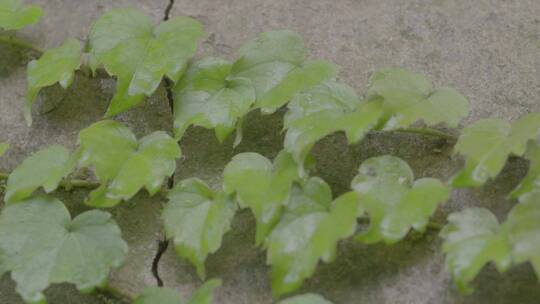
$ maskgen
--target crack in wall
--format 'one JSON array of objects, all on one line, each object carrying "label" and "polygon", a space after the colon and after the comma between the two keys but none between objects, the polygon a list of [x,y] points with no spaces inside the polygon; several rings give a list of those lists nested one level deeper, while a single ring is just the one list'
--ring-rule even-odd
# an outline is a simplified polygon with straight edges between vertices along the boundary
[{"label": "crack in wall", "polygon": [[171,11],[174,5],[175,1],[176,0],[169,0],[169,2],[164,12],[164,16],[163,20],[165,21],[169,20],[170,14]]},{"label": "crack in wall", "polygon": [[[162,256],[167,249],[169,244],[169,240],[164,235],[164,239],[158,241],[158,246],[157,251],[152,262],[151,270],[152,274],[156,280],[157,286],[162,288],[163,282],[159,274],[159,263]],[[174,99],[172,90],[173,82],[169,79],[165,77],[164,80],[165,87],[168,104],[172,114],[174,115],[173,107],[174,107],[173,103]],[[164,11],[163,21],[166,21],[170,19],[170,14],[175,3],[175,0],[170,0]],[[170,189],[174,187],[174,177],[175,179],[174,172],[168,180],[167,187]]]}]

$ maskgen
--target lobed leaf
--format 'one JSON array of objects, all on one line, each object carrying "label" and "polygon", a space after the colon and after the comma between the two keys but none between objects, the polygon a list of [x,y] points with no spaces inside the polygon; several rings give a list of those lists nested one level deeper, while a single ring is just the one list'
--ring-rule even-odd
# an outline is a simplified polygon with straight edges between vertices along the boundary
[{"label": "lobed leaf", "polygon": [[520,198],[520,203],[514,206],[510,212],[505,222],[503,227],[507,233],[509,241],[512,246],[512,254],[514,263],[520,263],[530,261],[538,277],[540,278],[540,190],[528,193]]},{"label": "lobed leaf", "polygon": [[519,198],[528,193],[535,191],[540,191],[540,146],[534,143],[530,143],[526,152],[524,156],[529,160],[529,168],[527,174],[517,187],[512,191],[511,196],[513,198]]},{"label": "lobed leaf", "polygon": [[402,69],[385,68],[377,71],[371,76],[366,95],[368,100],[381,100],[383,104],[385,112],[385,118],[381,123],[383,129],[390,130],[408,127],[415,122],[422,120],[428,125],[433,125],[444,123],[451,127],[456,127],[461,119],[468,115],[468,101],[460,93],[453,89],[449,88],[444,88],[433,89],[431,84],[426,78],[419,74]]},{"label": "lobed leaf", "polygon": [[456,187],[478,187],[485,183],[488,179],[496,177],[500,172],[504,166],[507,158],[511,154],[522,156],[526,149],[528,141],[535,139],[540,133],[540,113],[532,113],[521,118],[512,125],[504,121],[496,119],[483,119],[464,129],[455,146],[455,152],[461,154],[466,157],[466,167],[452,178],[452,185]]},{"label": "lobed leaf", "polygon": [[57,48],[47,50],[40,59],[31,61],[28,65],[27,72],[27,95],[24,113],[28,125],[32,125],[31,109],[34,102],[37,97],[40,90],[45,87],[50,86],[58,82],[66,90],[73,82],[75,70],[79,69],[81,62],[81,46],[80,42],[74,39],[69,39]]},{"label": "lobed leaf", "polygon": [[37,23],[40,19],[43,13],[42,9],[38,6],[34,5],[24,6],[21,0],[0,0],[0,28],[3,28],[5,30],[17,30],[29,25]]},{"label": "lobed leaf", "polygon": [[43,187],[44,191],[48,193],[56,189],[63,178],[67,176],[73,169],[75,163],[71,157],[69,151],[63,147],[58,145],[54,145],[37,152],[27,158],[9,175],[5,197],[5,201],[9,203],[17,202],[29,197],[38,187]]},{"label": "lobed leaf", "polygon": [[141,102],[145,95],[150,95],[156,90],[163,77],[167,77],[174,82],[178,81],[182,75],[186,67],[187,60],[193,56],[196,51],[198,42],[203,35],[203,28],[199,22],[187,17],[174,17],[154,27],[151,18],[136,9],[122,8],[108,11],[97,20],[92,27],[90,35],[90,46],[93,66],[103,65],[108,73],[118,78],[117,89],[105,116],[111,116],[127,110]]},{"label": "lobed leaf", "polygon": [[255,88],[256,100],[255,106],[265,113],[272,113],[285,104],[297,93],[307,89],[325,80],[334,78],[337,72],[337,66],[324,61],[306,61],[306,52],[302,38],[294,32],[284,30],[280,31],[271,31],[262,33],[258,38],[247,43],[239,49],[239,58],[232,66],[231,74],[240,77],[249,79]]},{"label": "lobed leaf", "polygon": [[293,291],[300,287],[303,281],[314,273],[319,260],[330,262],[335,258],[337,242],[353,234],[356,226],[356,219],[358,212],[358,195],[353,192],[346,193],[338,198],[333,202],[330,188],[325,182],[318,178],[311,178],[302,187],[294,186],[284,213],[279,222],[266,240],[267,252],[267,261],[272,267],[272,286],[273,292],[276,297]]},{"label": "lobed leaf", "polygon": [[123,200],[128,200],[144,187],[152,195],[158,192],[165,178],[172,175],[176,167],[176,159],[180,157],[181,151],[175,140],[161,130],[150,134],[137,141],[130,129],[115,121],[106,120],[94,124],[80,132],[79,136],[80,148],[80,165],[84,167],[94,166],[98,179],[102,182],[100,187],[92,192],[89,199],[86,203],[91,206],[98,207],[111,207]]},{"label": "lobed leaf", "polygon": [[275,158],[274,163],[263,156],[256,153],[242,153],[237,155],[229,162],[225,168],[223,176],[223,186],[226,193],[231,194],[235,193],[238,201],[242,208],[250,208],[254,215],[257,222],[256,233],[256,243],[261,244],[280,218],[283,207],[289,196],[290,190],[293,182],[299,178],[297,166],[290,154],[283,151]]},{"label": "lobed leaf", "polygon": [[168,197],[169,201],[163,211],[163,219],[167,236],[173,239],[176,251],[180,257],[188,259],[197,269],[197,273],[201,278],[205,278],[205,268],[204,263],[208,255],[215,252],[220,248],[223,236],[229,229],[236,210],[236,205],[225,193],[212,191],[202,180],[192,178],[184,180],[169,192]]},{"label": "lobed leaf", "polygon": [[286,77],[288,73],[296,67],[300,67],[305,62],[306,52],[302,37],[296,33],[285,30],[280,31],[272,31],[261,33],[258,38],[248,42],[239,49],[238,53],[239,59],[233,65],[231,71],[233,75],[250,79],[254,84],[257,100],[263,99],[266,94]]},{"label": "lobed leaf", "polygon": [[301,93],[296,94],[288,106],[288,110],[285,116],[285,127],[287,131],[284,143],[285,150],[291,153],[298,164],[303,164],[309,152],[315,143],[327,135],[341,130],[346,132],[348,138],[351,143],[357,142],[371,129],[376,126],[382,115],[380,104],[376,102],[362,103],[352,88],[334,81],[326,81]]},{"label": "lobed leaf", "polygon": [[[175,290],[164,287],[149,287],[144,290],[142,294],[137,297],[134,304],[178,304],[185,303],[180,295]],[[217,279],[213,279],[206,282],[198,289],[194,293],[188,303],[191,304],[212,304],[213,290],[221,285],[221,280]]]},{"label": "lobed leaf", "polygon": [[473,290],[470,283],[478,273],[483,266],[489,262],[494,262],[500,272],[507,270],[512,262],[511,252],[511,248],[495,216],[488,210],[481,208],[469,208],[456,213],[452,213],[448,218],[448,223],[441,232],[440,235],[444,239],[443,250],[446,254],[446,268],[452,275],[459,290],[464,293],[471,293]]},{"label": "lobed leaf", "polygon": [[439,204],[448,200],[450,193],[449,189],[437,179],[429,178],[422,178],[414,181],[414,175],[408,164],[399,158],[392,156],[382,156],[368,159],[361,164],[358,175],[352,180],[352,187],[360,196],[360,206],[369,214],[370,222],[369,228],[356,236],[356,240],[369,244],[379,242],[394,243],[404,238],[411,228],[420,232],[424,232],[430,216],[433,214]]},{"label": "lobed leaf", "polygon": [[178,141],[190,125],[195,125],[215,129],[217,138],[221,142],[236,128],[240,119],[247,114],[255,100],[255,92],[250,80],[244,78],[231,76],[232,65],[224,60],[216,58],[206,58],[192,64],[174,90],[175,97],[174,101],[175,131],[175,136]]},{"label": "lobed leaf", "polygon": [[67,209],[59,200],[44,196],[39,196],[5,207],[0,216],[0,263],[4,269],[11,272],[11,277],[17,284],[16,290],[26,302],[37,302],[44,301],[43,291],[51,284],[62,283],[73,283],[80,291],[88,291],[105,283],[111,269],[121,264],[128,250],[126,242],[122,240],[120,230],[109,214],[103,211],[95,210],[84,212],[72,220]]},{"label": "lobed leaf", "polygon": [[333,303],[325,299],[321,296],[316,294],[302,294],[304,295],[300,295],[289,298],[278,302],[278,304],[331,304]]}]

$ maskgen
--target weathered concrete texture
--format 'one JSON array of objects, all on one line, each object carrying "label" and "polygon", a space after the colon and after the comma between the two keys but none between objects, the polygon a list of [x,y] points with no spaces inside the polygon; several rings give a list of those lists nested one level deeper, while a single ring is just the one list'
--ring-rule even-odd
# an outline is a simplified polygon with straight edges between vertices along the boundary
[{"label": "weathered concrete texture", "polygon": [[[423,73],[438,86],[447,85],[456,88],[471,100],[471,116],[463,122],[468,124],[480,118],[493,117],[513,120],[526,113],[540,110],[540,19],[540,3],[536,1],[364,1],[345,0],[259,1],[226,0],[220,2],[205,0],[197,1],[177,0],[172,15],[188,15],[203,21],[210,35],[203,45],[205,53],[233,59],[236,48],[263,31],[284,28],[295,30],[303,35],[313,57],[328,59],[343,66],[341,77],[361,93],[371,72],[380,67],[399,66]],[[535,303],[540,296],[537,280],[527,264],[500,275],[491,266],[482,271],[475,283],[478,291],[467,297],[458,294],[444,268],[444,259],[436,233],[432,232],[426,237],[408,240],[394,246],[367,246],[346,242],[340,248],[337,262],[320,266],[315,276],[308,281],[302,291],[318,292],[338,303]],[[409,162],[418,177],[432,176],[447,180],[463,165],[460,159],[452,155],[451,147],[438,140],[400,134],[369,135],[361,144],[349,147],[342,135],[330,136],[316,145],[313,151],[318,164],[315,173],[328,181],[336,194],[346,191],[358,165],[366,158],[382,154],[394,154]],[[209,277],[223,277],[224,285],[218,292],[218,303],[272,303],[268,288],[269,270],[263,263],[265,255],[250,243],[237,243],[236,238],[249,238],[246,234],[233,229],[221,249],[208,260]],[[452,199],[437,212],[436,219],[442,221],[448,213],[469,206],[483,206],[493,211],[502,219],[515,202],[506,200],[505,196],[518,182],[526,170],[526,162],[512,159],[499,178],[480,189],[454,191]],[[182,142],[186,157],[179,167],[177,177],[197,176],[209,180],[213,186],[219,187],[221,170],[233,154],[244,150],[241,145],[235,152],[228,148],[217,148],[211,132],[193,128]],[[279,151],[282,137],[274,131],[282,126],[279,118],[251,116],[245,131],[249,147],[271,158]],[[193,268],[184,261],[178,261],[171,247],[161,262],[160,273],[166,284],[188,293],[193,289]],[[243,213],[236,221],[237,229],[254,228]],[[233,251],[238,259],[227,256]]]},{"label": "weathered concrete texture", "polygon": [[[27,127],[23,117],[23,109],[26,91],[26,64],[28,57],[20,50],[0,45],[0,141],[9,143],[11,147],[4,157],[0,158],[0,171],[10,171],[32,153],[51,144],[60,144],[71,148],[76,145],[77,135],[80,130],[101,119],[114,92],[115,86],[114,80],[107,78],[89,79],[78,73],[72,86],[67,91],[57,86],[44,89],[34,107],[34,122],[32,127]],[[159,222],[159,199],[150,199],[137,196],[132,203],[115,209],[113,213],[124,234],[124,238],[129,244],[130,250],[124,266],[111,274],[110,285],[124,293],[134,296],[147,286],[155,286],[155,280],[151,272],[151,266],[161,233]],[[146,12],[157,22],[161,19],[168,1],[64,1],[26,1],[42,6],[45,14],[40,24],[23,30],[18,35],[43,48],[55,47],[71,36],[84,42],[92,21],[104,12],[113,7],[133,6]],[[160,87],[157,92],[134,110],[114,117],[130,127],[140,137],[156,130],[170,131],[172,127],[172,120],[164,89]],[[47,292],[50,303],[106,303],[103,297],[92,295],[81,295],[72,287],[62,284]],[[15,293],[13,284],[7,274],[0,282],[0,303],[23,303]],[[64,202],[72,204],[82,204],[87,193],[83,192],[65,198]]]},{"label": "weathered concrete texture", "polygon": [[[219,0],[177,0],[171,15],[188,15],[203,21],[209,34],[198,53],[233,58],[235,50],[247,40],[266,30],[287,28],[297,31],[304,36],[313,58],[327,59],[343,66],[341,77],[361,93],[371,72],[383,66],[400,66],[423,73],[439,85],[453,86],[470,99],[472,112],[465,124],[489,116],[512,120],[526,113],[540,110],[540,3],[536,0],[477,0],[473,1],[415,0],[297,0]],[[491,265],[483,270],[475,282],[476,292],[468,297],[457,293],[444,267],[439,238],[433,230],[423,237],[412,235],[395,246],[376,245],[367,246],[348,241],[341,243],[336,262],[322,265],[300,292],[319,292],[335,303],[411,303],[418,304],[445,303],[538,303],[540,288],[529,265],[522,265],[501,276]],[[114,81],[110,79],[88,79],[79,74],[72,87],[65,92],[56,86],[45,90],[35,107],[34,126],[27,128],[22,115],[25,91],[25,56],[10,48],[0,46],[0,141],[8,141],[13,147],[0,161],[0,170],[11,170],[32,152],[54,143],[74,147],[78,131],[101,118],[114,91]],[[436,139],[402,134],[371,134],[360,144],[348,146],[343,135],[339,134],[324,139],[313,148],[317,166],[313,173],[327,180],[336,195],[346,191],[360,163],[368,157],[391,153],[408,161],[417,177],[432,176],[446,180],[460,168],[463,162],[452,154],[452,146]],[[272,303],[268,268],[265,264],[265,253],[254,246],[254,219],[248,211],[241,211],[236,217],[221,249],[207,260],[208,278],[220,277],[224,285],[217,290],[216,304]],[[272,159],[282,147],[282,112],[269,116],[251,113],[245,122],[244,141],[237,149],[232,148],[232,137],[220,146],[212,131],[191,127],[181,143],[184,156],[178,163],[176,178],[199,177],[219,189],[224,166],[238,152],[253,151]],[[111,210],[130,246],[130,252],[125,265],[111,274],[111,286],[132,296],[156,282],[150,270],[162,232],[160,216],[162,197],[149,198],[142,193],[131,202]],[[46,14],[41,24],[25,30],[20,34],[43,47],[56,46],[69,36],[84,40],[93,19],[110,8],[128,5],[140,8],[157,20],[162,17],[169,0],[99,1],[38,0],[29,1],[43,6]],[[455,190],[451,200],[438,210],[435,219],[442,222],[448,213],[469,206],[482,206],[491,209],[502,219],[515,202],[506,200],[505,196],[525,173],[527,164],[522,160],[511,160],[501,175],[481,189]],[[162,87],[141,106],[117,117],[134,129],[138,136],[157,130],[171,130],[172,120]],[[189,263],[176,257],[173,246],[169,246],[159,265],[159,273],[166,286],[175,288],[187,296],[202,283]],[[51,303],[102,303],[101,297],[80,295],[71,287],[60,285],[48,290]],[[0,282],[0,303],[20,304],[7,275]],[[71,194],[59,193],[75,215],[85,209],[80,205],[87,192],[77,191]]]}]

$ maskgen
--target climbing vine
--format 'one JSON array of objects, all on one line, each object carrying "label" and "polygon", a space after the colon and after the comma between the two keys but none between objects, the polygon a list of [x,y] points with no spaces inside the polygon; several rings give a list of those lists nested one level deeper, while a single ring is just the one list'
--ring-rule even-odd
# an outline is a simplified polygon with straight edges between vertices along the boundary
[{"label": "climbing vine", "polygon": [[[473,292],[470,283],[486,263],[493,262],[501,272],[516,264],[530,262],[540,277],[540,113],[531,113],[512,124],[498,119],[484,119],[464,128],[458,138],[432,127],[446,126],[455,129],[468,114],[468,101],[455,89],[444,87],[436,88],[421,75],[401,69],[382,69],[374,72],[364,93],[360,96],[338,78],[339,67],[327,61],[309,59],[301,36],[291,31],[267,31],[242,46],[233,61],[210,57],[192,61],[204,32],[200,22],[187,17],[171,17],[158,24],[136,9],[115,9],[105,13],[93,23],[86,46],[72,38],[57,47],[42,51],[21,40],[12,32],[0,38],[0,42],[34,50],[40,56],[28,63],[25,114],[28,125],[32,123],[31,108],[41,89],[58,83],[64,88],[70,87],[76,70],[95,72],[101,70],[117,80],[116,91],[102,120],[79,132],[78,146],[72,151],[57,144],[35,152],[10,173],[0,173],[0,179],[6,181],[3,207],[0,217],[0,274],[10,272],[19,293],[28,304],[45,302],[43,291],[51,284],[65,282],[74,284],[81,291],[105,288],[109,272],[123,263],[128,249],[118,226],[106,210],[130,199],[144,188],[151,196],[161,192],[167,200],[162,212],[163,226],[179,257],[192,263],[201,279],[206,279],[205,259],[219,249],[237,211],[247,207],[256,219],[256,245],[267,251],[267,262],[271,267],[272,290],[276,300],[298,289],[314,272],[319,262],[331,262],[336,256],[337,242],[351,237],[364,244],[400,242],[412,229],[422,233],[428,228],[439,229],[440,224],[429,221],[438,206],[450,198],[452,187],[479,187],[498,175],[510,155],[530,160],[529,173],[509,196],[518,201],[502,223],[488,210],[474,207],[450,214],[441,232],[447,267],[459,290],[465,293]],[[370,158],[361,164],[348,192],[334,198],[325,180],[309,174],[313,163],[309,150],[323,137],[336,132],[344,132],[350,144],[360,142],[368,132],[405,132],[442,138],[455,143],[454,150],[466,159],[465,167],[448,182],[432,178],[415,178],[408,164],[397,157],[386,155]],[[252,152],[236,154],[224,169],[221,188],[213,189],[200,179],[188,178],[172,186],[165,183],[175,172],[177,159],[182,155],[178,142],[191,125],[213,129],[220,143],[236,131],[235,146],[242,141],[242,121],[249,112],[273,113],[284,106],[284,149],[272,160]],[[130,129],[111,118],[136,106],[155,91],[162,82],[169,83],[174,117],[174,134],[158,131],[137,139]],[[43,14],[38,6],[25,6],[18,0],[0,0],[0,28],[11,31],[36,23]],[[84,203],[92,209],[73,218],[63,203],[52,195],[59,187],[91,189]],[[133,301],[140,304],[179,303],[183,300],[176,291],[162,287],[150,287]],[[220,279],[211,279],[195,292],[188,304],[211,303],[213,290],[221,285]],[[317,295],[307,294],[281,300],[282,304],[331,303]],[[75,179],[76,171],[84,168],[93,174],[87,180]],[[0,157],[10,146],[3,142],[0,146]],[[357,223],[368,220],[369,225],[365,228]]]}]

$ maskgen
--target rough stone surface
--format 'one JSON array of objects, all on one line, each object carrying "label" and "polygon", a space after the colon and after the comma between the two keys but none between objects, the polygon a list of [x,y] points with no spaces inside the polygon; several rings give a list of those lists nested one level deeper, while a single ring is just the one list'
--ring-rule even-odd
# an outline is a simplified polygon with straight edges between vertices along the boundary
[{"label": "rough stone surface", "polygon": [[[272,0],[176,0],[171,15],[189,15],[204,23],[208,33],[198,55],[215,55],[231,59],[240,45],[265,30],[290,28],[303,35],[312,57],[330,60],[342,66],[341,78],[362,93],[371,72],[384,66],[399,66],[423,73],[437,85],[451,86],[462,92],[471,102],[471,114],[464,124],[489,116],[513,120],[526,113],[540,111],[540,2],[536,0],[477,0],[473,1],[417,0]],[[322,264],[299,292],[317,292],[336,303],[448,304],[453,303],[538,303],[540,287],[530,265],[519,266],[502,275],[490,266],[485,268],[474,282],[476,293],[464,297],[457,292],[444,268],[444,258],[436,232],[431,231],[425,236],[411,235],[404,241],[392,246],[378,245],[367,246],[348,241],[340,244],[337,261],[329,264]],[[78,131],[101,118],[114,91],[114,81],[106,78],[90,79],[78,74],[72,87],[66,91],[56,87],[46,89],[35,106],[33,127],[27,128],[22,113],[25,91],[25,64],[28,58],[18,50],[0,45],[0,141],[8,141],[12,147],[0,161],[0,170],[11,170],[32,152],[56,142],[74,148]],[[418,177],[433,176],[446,180],[460,168],[462,161],[452,154],[452,146],[436,139],[402,134],[371,134],[360,144],[348,146],[343,135],[325,137],[314,149],[317,166],[314,173],[328,181],[336,195],[346,190],[360,163],[368,157],[392,153],[408,161]],[[208,278],[220,277],[224,285],[217,290],[216,304],[272,303],[269,281],[269,269],[265,264],[265,252],[254,246],[254,219],[248,211],[242,211],[235,218],[232,231],[226,235],[223,247],[207,260]],[[184,156],[178,163],[176,180],[194,176],[204,179],[214,187],[220,187],[222,170],[231,157],[239,152],[254,151],[273,159],[282,146],[282,112],[266,117],[253,112],[247,117],[243,144],[233,150],[231,138],[220,146],[212,131],[192,127],[181,142]],[[151,268],[162,231],[160,220],[161,197],[150,198],[141,193],[131,202],[111,210],[130,246],[130,251],[125,265],[111,274],[110,286],[133,297],[145,287],[156,284]],[[26,1],[43,6],[46,14],[40,24],[18,33],[40,47],[54,47],[70,36],[84,41],[92,20],[110,8],[129,5],[140,8],[157,21],[162,17],[169,0],[92,0],[78,1],[56,0]],[[527,165],[523,160],[511,160],[498,178],[480,189],[454,191],[451,200],[438,210],[435,219],[442,222],[448,213],[469,206],[483,206],[493,211],[502,219],[515,202],[506,200],[505,196],[525,174]],[[139,107],[116,118],[134,128],[138,137],[156,130],[171,130],[171,118],[163,88]],[[170,245],[159,263],[159,273],[165,284],[188,296],[202,283],[189,263],[176,257]],[[63,284],[51,288],[47,293],[50,303],[108,303],[101,296],[79,294],[73,287]],[[14,291],[14,285],[7,275],[0,280],[0,303],[22,303]],[[59,194],[75,214],[84,209],[80,204],[86,195],[85,190]]]}]

